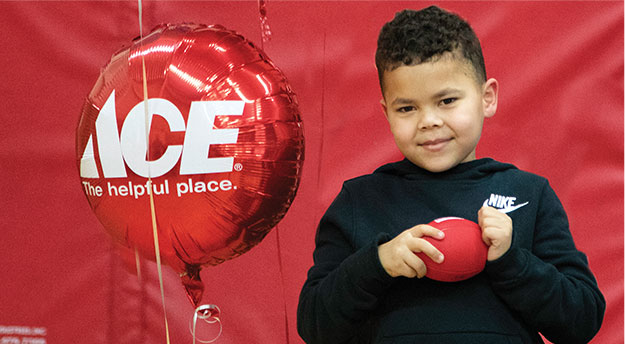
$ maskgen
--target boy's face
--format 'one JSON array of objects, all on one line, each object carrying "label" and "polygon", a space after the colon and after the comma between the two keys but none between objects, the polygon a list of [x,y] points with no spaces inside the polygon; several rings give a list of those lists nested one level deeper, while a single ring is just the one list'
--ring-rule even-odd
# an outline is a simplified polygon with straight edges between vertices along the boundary
[{"label": "boy's face", "polygon": [[475,149],[480,137],[484,118],[493,116],[497,106],[498,82],[494,79],[490,79],[483,84],[476,81],[471,67],[463,60],[446,55],[433,62],[429,62],[408,66],[403,65],[391,71],[385,71],[382,79],[384,85],[382,105],[396,143],[402,154],[414,164],[432,172],[439,172],[447,170],[461,163],[475,159]]}]

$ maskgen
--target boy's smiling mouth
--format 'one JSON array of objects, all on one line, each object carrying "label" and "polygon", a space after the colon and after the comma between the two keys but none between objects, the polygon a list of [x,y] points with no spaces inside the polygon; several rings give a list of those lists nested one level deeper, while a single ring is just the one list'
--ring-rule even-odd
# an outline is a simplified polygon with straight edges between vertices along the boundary
[{"label": "boy's smiling mouth", "polygon": [[440,139],[436,139],[428,140],[419,144],[417,145],[430,151],[438,151],[440,150],[450,142],[454,138],[438,138]]}]

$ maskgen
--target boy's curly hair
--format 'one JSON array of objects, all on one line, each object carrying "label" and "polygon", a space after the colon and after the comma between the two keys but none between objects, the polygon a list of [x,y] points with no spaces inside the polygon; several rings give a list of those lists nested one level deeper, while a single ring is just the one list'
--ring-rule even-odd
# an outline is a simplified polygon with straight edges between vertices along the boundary
[{"label": "boy's curly hair", "polygon": [[417,11],[413,10],[406,10],[396,13],[394,19],[383,26],[379,35],[375,61],[381,87],[383,73],[394,69],[402,65],[409,66],[431,61],[439,57],[446,52],[457,54],[461,52],[462,56],[473,66],[477,80],[481,82],[486,81],[485,65],[479,40],[469,24],[457,15],[446,11],[434,6]]}]

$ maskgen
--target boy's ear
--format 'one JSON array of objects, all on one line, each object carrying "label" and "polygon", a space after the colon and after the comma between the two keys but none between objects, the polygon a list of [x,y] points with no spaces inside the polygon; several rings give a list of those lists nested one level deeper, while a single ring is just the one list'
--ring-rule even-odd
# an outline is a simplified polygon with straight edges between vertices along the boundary
[{"label": "boy's ear", "polygon": [[388,116],[386,103],[383,97],[380,101],[381,106],[384,114],[387,120],[388,120]]},{"label": "boy's ear", "polygon": [[483,104],[484,115],[487,119],[495,115],[497,109],[499,85],[497,79],[491,78],[484,83],[483,88],[482,100]]}]

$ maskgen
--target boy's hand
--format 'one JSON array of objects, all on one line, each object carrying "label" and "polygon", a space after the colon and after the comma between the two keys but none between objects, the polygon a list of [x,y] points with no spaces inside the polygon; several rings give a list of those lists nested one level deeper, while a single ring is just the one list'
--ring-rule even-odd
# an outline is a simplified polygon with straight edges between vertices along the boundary
[{"label": "boy's hand", "polygon": [[482,230],[482,238],[488,247],[489,246],[487,258],[488,261],[492,261],[497,259],[507,252],[511,245],[513,224],[510,217],[494,208],[487,206],[483,206],[478,212],[478,223]]},{"label": "boy's hand", "polygon": [[414,277],[422,278],[427,272],[425,264],[415,253],[422,252],[439,264],[444,260],[443,254],[430,243],[421,237],[428,236],[441,240],[444,236],[443,232],[429,225],[418,225],[404,231],[394,238],[378,247],[378,254],[382,265],[387,273],[393,277],[403,276],[411,278]]}]

